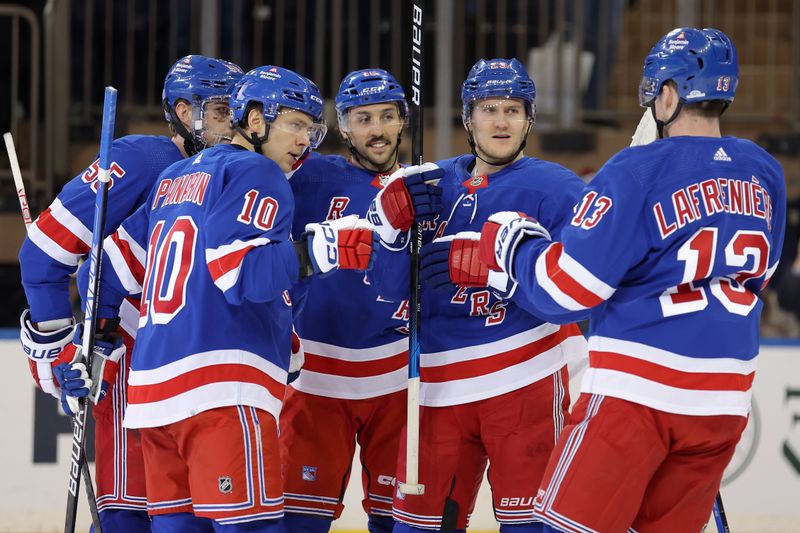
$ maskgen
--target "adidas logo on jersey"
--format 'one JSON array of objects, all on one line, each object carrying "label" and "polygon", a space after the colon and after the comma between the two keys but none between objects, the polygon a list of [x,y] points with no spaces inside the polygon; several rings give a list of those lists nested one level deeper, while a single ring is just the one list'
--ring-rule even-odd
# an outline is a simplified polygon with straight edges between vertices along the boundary
[{"label": "adidas logo on jersey", "polygon": [[716,152],[713,158],[716,161],[722,161],[731,162],[732,160],[730,156],[726,153],[722,147],[720,147]]}]

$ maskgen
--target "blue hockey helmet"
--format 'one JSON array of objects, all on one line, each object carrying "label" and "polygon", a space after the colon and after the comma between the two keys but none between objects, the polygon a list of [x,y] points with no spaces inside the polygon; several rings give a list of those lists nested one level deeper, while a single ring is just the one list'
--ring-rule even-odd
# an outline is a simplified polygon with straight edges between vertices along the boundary
[{"label": "blue hockey helmet", "polygon": [[[212,101],[227,102],[232,88],[243,75],[242,69],[234,63],[200,55],[188,55],[176,62],[170,69],[165,79],[162,94],[162,105],[166,119],[184,139],[187,153],[191,155],[205,147],[203,132],[203,116],[205,104]],[[175,106],[179,100],[185,100],[192,106],[193,112],[192,130],[191,134],[175,114]]]},{"label": "blue hockey helmet", "polygon": [[535,85],[522,63],[515,58],[509,59],[498,58],[489,60],[480,59],[471,69],[462,86],[461,96],[462,102],[462,119],[465,124],[469,124],[472,107],[475,101],[491,97],[505,97],[521,99],[525,104],[531,121],[535,120],[535,98],[536,94]]},{"label": "blue hockey helmet", "polygon": [[642,78],[639,89],[640,104],[644,107],[652,105],[667,80],[673,80],[677,86],[678,95],[683,103],[693,103],[712,100],[721,100],[729,103],[733,101],[738,83],[738,64],[736,50],[730,39],[722,31],[714,29],[678,28],[668,33],[657,42],[645,59]]},{"label": "blue hockey helmet", "polygon": [[341,83],[335,99],[335,104],[340,127],[347,111],[354,107],[387,102],[397,102],[400,117],[404,119],[408,116],[408,107],[403,88],[390,73],[382,69],[375,68],[354,71],[345,76]]},{"label": "blue hockey helmet", "polygon": [[[246,118],[245,114],[250,103],[257,103],[263,105],[263,115],[268,125],[276,120],[282,109],[296,110],[308,114],[313,120],[316,126],[309,133],[309,139],[312,150],[321,144],[327,130],[323,117],[324,101],[317,86],[310,80],[286,68],[268,65],[254,69],[245,74],[233,89],[230,102],[234,125],[240,128]],[[265,137],[261,142],[267,142]]]}]

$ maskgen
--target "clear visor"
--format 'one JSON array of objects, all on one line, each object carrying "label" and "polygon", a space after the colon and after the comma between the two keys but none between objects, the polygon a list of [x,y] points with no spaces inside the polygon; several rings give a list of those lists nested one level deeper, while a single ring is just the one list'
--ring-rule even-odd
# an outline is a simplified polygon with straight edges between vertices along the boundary
[{"label": "clear visor", "polygon": [[511,122],[525,122],[534,119],[529,112],[527,103],[517,98],[505,97],[507,98],[494,98],[478,101],[473,104],[470,116],[471,122],[486,123],[500,121]]},{"label": "clear visor", "polygon": [[645,107],[649,106],[655,99],[657,95],[658,80],[656,78],[644,77],[641,80],[638,93],[640,106]]},{"label": "clear visor", "polygon": [[291,135],[296,136],[305,135],[311,149],[317,149],[322,143],[327,132],[327,126],[323,120],[319,122],[313,122],[309,116],[303,113],[296,113],[289,115],[295,110],[286,110],[278,113],[277,118],[271,123],[270,127]]},{"label": "clear visor", "polygon": [[232,141],[233,130],[228,96],[216,96],[208,98],[193,106],[193,126],[195,139],[207,146],[213,146],[220,143]]},{"label": "clear visor", "polygon": [[339,128],[342,132],[346,132],[397,128],[403,125],[404,121],[399,112],[397,104],[392,106],[379,109],[372,110],[367,107],[359,107],[353,108],[338,116]]}]

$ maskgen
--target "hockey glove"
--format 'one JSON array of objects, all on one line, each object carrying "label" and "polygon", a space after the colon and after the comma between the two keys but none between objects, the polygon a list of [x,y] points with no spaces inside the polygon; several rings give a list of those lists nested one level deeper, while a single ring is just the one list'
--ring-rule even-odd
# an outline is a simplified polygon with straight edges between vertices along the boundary
[{"label": "hockey glove", "polygon": [[433,220],[442,210],[441,196],[442,192],[438,182],[444,174],[443,170],[433,163],[426,163],[422,165],[400,168],[391,175],[386,184],[370,205],[367,217],[380,237],[382,242],[391,248],[400,249],[405,246],[405,235],[414,221]]},{"label": "hockey glove", "polygon": [[500,270],[507,274],[513,282],[517,282],[513,270],[513,263],[516,247],[524,240],[528,238],[544,238],[551,241],[549,233],[539,222],[523,213],[508,211],[492,214],[482,228],[479,249],[480,260],[487,265],[490,270]]},{"label": "hockey glove", "polygon": [[[73,341],[59,356],[53,370],[56,378],[61,386],[61,403],[65,413],[70,416],[74,416],[78,410],[78,398],[87,397],[96,404],[103,399],[116,380],[119,370],[119,364],[126,351],[121,335],[114,332],[108,332],[95,339],[94,350],[91,372],[87,371],[86,363],[82,351],[82,326],[77,326]],[[111,321],[112,327],[107,329],[115,329],[115,323]]]},{"label": "hockey glove", "polygon": [[63,350],[69,346],[76,329],[74,321],[71,317],[60,320],[56,320],[34,325],[30,319],[30,311],[25,309],[20,318],[20,340],[24,351],[28,359],[30,371],[37,384],[43,391],[60,399],[60,393],[56,384],[53,379],[53,365]]},{"label": "hockey glove", "polygon": [[490,287],[499,298],[509,298],[513,293],[516,286],[504,272],[489,270],[488,266],[479,260],[479,246],[481,234],[477,232],[460,232],[454,235],[437,239],[422,248],[421,270],[420,274],[421,278],[435,289],[444,291],[451,292],[454,286],[470,288],[481,288]]},{"label": "hockey glove", "polygon": [[372,256],[373,248],[377,243],[377,238],[374,234],[370,225],[366,220],[360,219],[355,215],[349,215],[342,218],[319,223],[306,224],[304,235],[307,241],[309,256],[314,272],[321,275],[325,275],[335,270],[369,270],[372,264]]}]

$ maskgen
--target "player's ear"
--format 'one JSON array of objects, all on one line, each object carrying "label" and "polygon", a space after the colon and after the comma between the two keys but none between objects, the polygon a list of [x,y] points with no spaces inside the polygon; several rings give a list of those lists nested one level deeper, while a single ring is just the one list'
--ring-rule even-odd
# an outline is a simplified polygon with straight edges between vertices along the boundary
[{"label": "player's ear", "polygon": [[247,126],[250,131],[262,136],[264,133],[264,120],[263,115],[260,109],[252,108],[248,111],[247,118]]},{"label": "player's ear", "polygon": [[178,99],[174,107],[175,113],[178,118],[185,126],[191,130],[192,112],[192,107],[190,103],[182,99]]}]

